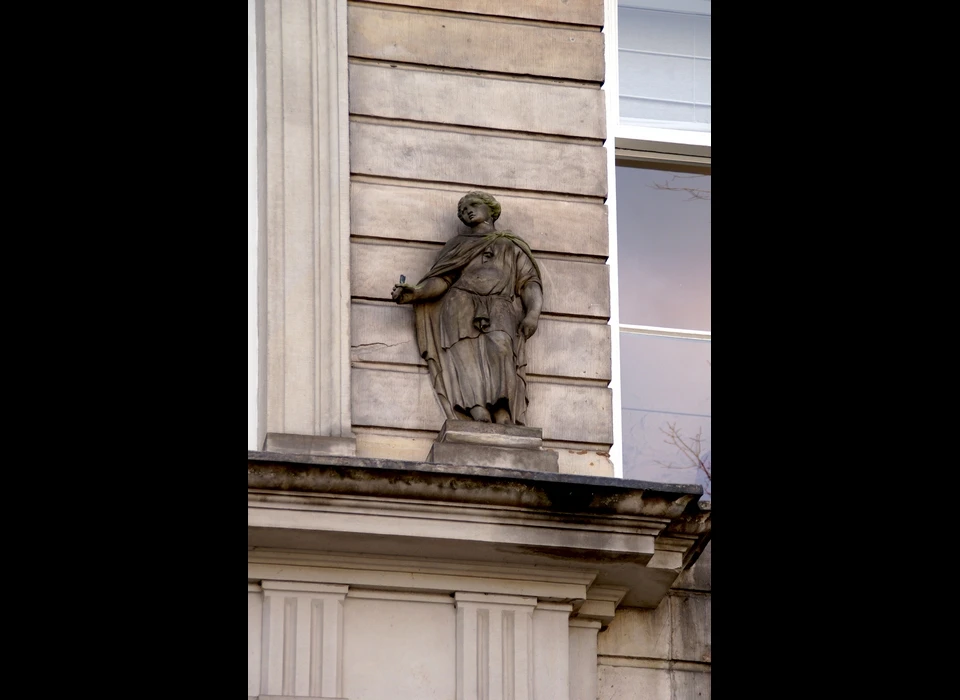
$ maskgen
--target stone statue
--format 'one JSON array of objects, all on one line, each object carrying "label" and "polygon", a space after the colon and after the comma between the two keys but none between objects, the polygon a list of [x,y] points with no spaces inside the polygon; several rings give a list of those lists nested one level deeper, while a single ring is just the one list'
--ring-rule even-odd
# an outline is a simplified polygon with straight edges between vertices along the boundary
[{"label": "stone statue", "polygon": [[525,425],[526,406],[526,342],[537,330],[543,296],[540,270],[527,243],[513,232],[494,229],[502,208],[495,198],[483,191],[468,192],[458,203],[458,218],[472,230],[448,241],[425,276],[415,285],[405,283],[405,276],[392,289],[392,299],[399,304],[413,303],[420,355],[426,360],[433,385],[448,420],[464,420]]}]

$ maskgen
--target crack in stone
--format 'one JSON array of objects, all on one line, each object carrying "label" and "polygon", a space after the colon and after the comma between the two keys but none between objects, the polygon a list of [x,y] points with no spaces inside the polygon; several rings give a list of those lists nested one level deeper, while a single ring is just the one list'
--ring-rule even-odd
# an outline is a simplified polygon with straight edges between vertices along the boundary
[{"label": "crack in stone", "polygon": [[381,346],[386,348],[395,347],[401,345],[406,344],[410,341],[402,341],[402,342],[393,344],[389,344],[380,342],[370,343],[365,343],[351,346],[352,349],[372,349],[376,346]]}]

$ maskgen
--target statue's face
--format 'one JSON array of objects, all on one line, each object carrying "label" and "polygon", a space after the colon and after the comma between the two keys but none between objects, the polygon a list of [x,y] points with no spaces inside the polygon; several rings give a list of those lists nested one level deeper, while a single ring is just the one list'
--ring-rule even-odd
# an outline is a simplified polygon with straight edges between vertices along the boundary
[{"label": "statue's face", "polygon": [[492,215],[490,209],[486,204],[479,200],[468,200],[462,204],[458,212],[461,220],[468,226],[473,227],[490,220]]}]

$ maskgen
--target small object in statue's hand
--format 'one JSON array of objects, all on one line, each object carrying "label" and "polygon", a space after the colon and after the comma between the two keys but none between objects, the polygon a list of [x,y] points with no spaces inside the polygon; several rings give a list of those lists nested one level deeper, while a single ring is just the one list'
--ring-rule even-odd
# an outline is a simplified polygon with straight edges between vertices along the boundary
[{"label": "small object in statue's hand", "polygon": [[404,284],[405,282],[405,275],[402,275],[401,273],[399,281],[400,284]]}]

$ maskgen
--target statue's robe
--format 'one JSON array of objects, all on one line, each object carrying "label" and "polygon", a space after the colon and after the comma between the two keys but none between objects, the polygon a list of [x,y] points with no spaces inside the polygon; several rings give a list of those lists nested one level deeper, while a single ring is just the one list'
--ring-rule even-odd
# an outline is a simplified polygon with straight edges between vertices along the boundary
[{"label": "statue's robe", "polygon": [[433,387],[448,419],[469,419],[469,410],[475,406],[489,407],[506,398],[513,422],[524,426],[527,406],[525,340],[518,329],[525,313],[522,301],[523,290],[530,284],[542,285],[539,269],[526,242],[509,231],[495,231],[485,234],[461,234],[449,240],[420,284],[433,277],[443,278],[450,286],[440,299],[414,305],[419,352],[427,362]]}]

